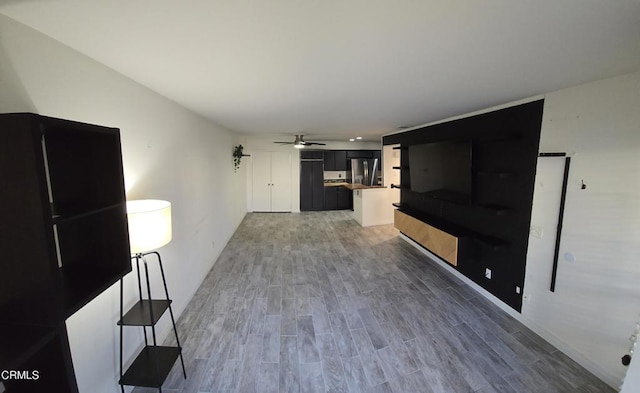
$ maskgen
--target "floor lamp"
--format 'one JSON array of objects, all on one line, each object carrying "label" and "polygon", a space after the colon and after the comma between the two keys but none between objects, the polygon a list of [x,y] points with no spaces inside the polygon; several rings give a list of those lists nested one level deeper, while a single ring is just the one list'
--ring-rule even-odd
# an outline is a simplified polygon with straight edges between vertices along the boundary
[{"label": "floor lamp", "polygon": [[[160,254],[155,250],[169,243],[172,237],[171,222],[171,205],[168,201],[154,200],[136,200],[127,202],[127,215],[132,259],[136,262],[139,295],[139,301],[125,315],[123,307],[123,279],[120,283],[120,349],[120,382],[123,393],[125,385],[143,386],[160,388],[178,356],[180,357],[183,373],[186,379],[186,372],[180,343],[173,314],[164,271]],[[143,326],[145,347],[126,372],[123,373],[123,326]],[[177,347],[164,347],[158,346],[155,328],[156,323],[168,308],[170,314],[176,341]],[[156,255],[163,283],[165,294],[165,299],[158,300],[152,299],[147,259],[148,255]],[[141,260],[145,269],[146,298],[143,297],[143,290],[140,266]],[[152,339],[151,346],[147,334],[147,327],[151,327]]]}]

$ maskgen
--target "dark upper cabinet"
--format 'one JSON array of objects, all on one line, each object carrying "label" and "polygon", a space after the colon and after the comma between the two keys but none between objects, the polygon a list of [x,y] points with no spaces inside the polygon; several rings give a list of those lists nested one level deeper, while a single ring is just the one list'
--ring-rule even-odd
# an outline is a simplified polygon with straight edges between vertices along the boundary
[{"label": "dark upper cabinet", "polygon": [[300,211],[320,211],[324,209],[323,161],[301,161],[300,188]]},{"label": "dark upper cabinet", "polygon": [[343,150],[337,150],[339,151],[335,151],[335,170],[338,171],[346,171],[347,169],[347,151]]},{"label": "dark upper cabinet", "polygon": [[328,151],[324,151],[324,170],[327,171],[335,171],[335,151],[327,150]]},{"label": "dark upper cabinet", "polygon": [[350,150],[346,152],[346,157],[347,159],[360,158],[373,158],[374,150]]},{"label": "dark upper cabinet", "polygon": [[343,150],[325,150],[324,153],[324,157],[325,171],[347,171],[347,151]]},{"label": "dark upper cabinet", "polygon": [[301,150],[300,154],[300,158],[303,159],[317,159],[322,160],[324,157],[324,151],[320,150]]},{"label": "dark upper cabinet", "polygon": [[335,151],[328,150],[324,152],[324,170],[327,171],[336,171],[336,156]]},{"label": "dark upper cabinet", "polygon": [[378,170],[381,170],[382,166],[382,154],[381,150],[374,150],[373,153],[372,158],[377,158],[378,160]]},{"label": "dark upper cabinet", "polygon": [[381,150],[351,150],[346,152],[346,166],[345,170],[350,171],[351,169],[351,159],[367,159],[378,158],[378,170],[382,169],[381,168]]}]

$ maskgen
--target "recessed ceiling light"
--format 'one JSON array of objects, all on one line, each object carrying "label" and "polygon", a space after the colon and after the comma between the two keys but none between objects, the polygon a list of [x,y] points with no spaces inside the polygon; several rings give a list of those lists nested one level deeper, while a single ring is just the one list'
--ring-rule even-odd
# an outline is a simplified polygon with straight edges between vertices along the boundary
[{"label": "recessed ceiling light", "polygon": [[361,140],[362,138],[363,137],[360,136],[356,137],[356,139]]},{"label": "recessed ceiling light", "polygon": [[348,140],[352,142],[356,140],[354,138],[350,138],[350,139]]}]

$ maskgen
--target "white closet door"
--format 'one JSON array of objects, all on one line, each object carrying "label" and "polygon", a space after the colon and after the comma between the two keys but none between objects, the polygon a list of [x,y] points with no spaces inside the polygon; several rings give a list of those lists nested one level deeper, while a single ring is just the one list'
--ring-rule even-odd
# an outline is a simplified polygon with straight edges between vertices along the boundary
[{"label": "white closet door", "polygon": [[291,152],[271,152],[271,211],[276,212],[291,212]]},{"label": "white closet door", "polygon": [[255,151],[251,154],[253,178],[252,180],[253,196],[253,211],[262,212],[271,212],[271,182],[271,152],[263,152]]}]

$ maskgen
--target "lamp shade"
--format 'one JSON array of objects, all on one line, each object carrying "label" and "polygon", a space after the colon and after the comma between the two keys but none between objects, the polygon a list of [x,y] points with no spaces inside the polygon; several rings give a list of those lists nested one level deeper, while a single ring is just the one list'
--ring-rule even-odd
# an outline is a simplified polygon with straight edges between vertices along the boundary
[{"label": "lamp shade", "polygon": [[132,201],[127,201],[127,212],[131,253],[134,254],[142,253],[159,248],[169,243],[172,237],[171,220],[171,206],[170,202],[161,200],[134,200]]}]

